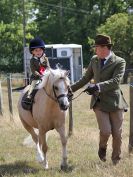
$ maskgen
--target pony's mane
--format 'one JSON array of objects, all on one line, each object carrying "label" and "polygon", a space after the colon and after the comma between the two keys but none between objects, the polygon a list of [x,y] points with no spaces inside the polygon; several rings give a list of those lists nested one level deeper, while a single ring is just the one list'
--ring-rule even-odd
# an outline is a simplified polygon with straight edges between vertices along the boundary
[{"label": "pony's mane", "polygon": [[54,70],[51,70],[51,71],[54,76],[55,81],[56,80],[60,78],[65,78],[66,77],[65,73],[66,71],[58,68]]},{"label": "pony's mane", "polygon": [[49,76],[50,77],[51,74],[53,77],[53,82],[54,82],[59,79],[62,78],[62,79],[66,79],[68,83],[69,81],[69,80],[66,74],[67,71],[65,70],[63,70],[59,68],[55,69],[50,69],[46,70],[43,77],[42,78],[42,82],[38,85],[38,89],[40,89],[44,87],[45,87],[45,86],[47,82]]}]

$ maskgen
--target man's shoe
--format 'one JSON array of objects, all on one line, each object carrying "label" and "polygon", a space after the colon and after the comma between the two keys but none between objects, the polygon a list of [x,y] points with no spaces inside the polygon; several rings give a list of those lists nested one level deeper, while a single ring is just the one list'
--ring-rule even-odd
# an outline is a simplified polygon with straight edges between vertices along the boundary
[{"label": "man's shoe", "polygon": [[105,162],[106,160],[106,148],[99,148],[98,154],[101,161]]}]

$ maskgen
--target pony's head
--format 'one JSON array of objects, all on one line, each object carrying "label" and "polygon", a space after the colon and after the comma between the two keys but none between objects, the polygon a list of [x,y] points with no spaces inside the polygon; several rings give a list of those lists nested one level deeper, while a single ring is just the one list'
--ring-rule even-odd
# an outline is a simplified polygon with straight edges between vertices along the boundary
[{"label": "pony's head", "polygon": [[68,94],[70,86],[70,81],[68,77],[68,72],[60,69],[56,69],[56,70],[53,71],[55,72],[51,71],[54,79],[53,86],[53,90],[54,96],[57,100],[59,104],[61,110],[67,110],[69,106]]},{"label": "pony's head", "polygon": [[54,100],[55,101],[59,104],[60,109],[64,111],[68,109],[69,105],[69,101],[68,94],[70,90],[70,81],[68,77],[68,71],[63,70],[58,68],[59,69],[52,70],[54,69],[49,69],[42,79],[42,82],[41,87],[43,87],[46,93],[49,98]]}]

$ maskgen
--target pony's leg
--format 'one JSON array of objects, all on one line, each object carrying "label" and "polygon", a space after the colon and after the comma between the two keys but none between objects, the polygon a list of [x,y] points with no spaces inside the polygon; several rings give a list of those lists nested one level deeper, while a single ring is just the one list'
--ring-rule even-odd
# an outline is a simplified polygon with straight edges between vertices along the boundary
[{"label": "pony's leg", "polygon": [[46,133],[41,133],[40,129],[39,131],[39,141],[37,145],[37,160],[41,163],[42,163],[45,169],[48,169],[48,164],[46,156],[47,149],[48,149],[46,141]]},{"label": "pony's leg", "polygon": [[67,139],[65,133],[65,126],[63,126],[61,127],[55,130],[57,130],[57,131],[60,135],[62,146],[62,157],[61,168],[62,170],[66,170],[68,166],[67,161],[67,148],[66,147],[67,143]]},{"label": "pony's leg", "polygon": [[29,126],[22,118],[21,121],[25,129],[31,134],[32,138],[36,145],[38,142],[38,136],[35,132],[33,128],[34,127]]}]

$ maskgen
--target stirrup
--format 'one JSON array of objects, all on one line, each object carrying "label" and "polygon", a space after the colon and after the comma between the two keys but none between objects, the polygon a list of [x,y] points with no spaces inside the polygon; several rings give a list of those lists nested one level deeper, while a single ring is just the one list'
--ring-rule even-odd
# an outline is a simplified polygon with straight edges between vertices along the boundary
[{"label": "stirrup", "polygon": [[33,101],[32,98],[30,98],[27,97],[23,100],[21,101],[28,104],[32,104]]},{"label": "stirrup", "polygon": [[27,95],[26,98],[30,100],[32,99],[31,93],[30,95]]}]

